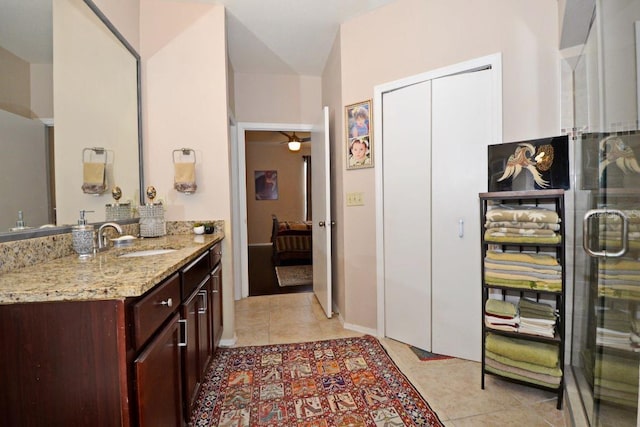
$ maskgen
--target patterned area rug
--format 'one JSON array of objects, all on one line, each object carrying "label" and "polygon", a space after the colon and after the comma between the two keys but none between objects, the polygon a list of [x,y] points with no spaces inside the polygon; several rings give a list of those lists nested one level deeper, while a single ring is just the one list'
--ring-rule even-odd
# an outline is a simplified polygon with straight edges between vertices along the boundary
[{"label": "patterned area rug", "polygon": [[279,286],[282,287],[287,286],[310,285],[313,283],[313,269],[312,265],[295,265],[291,266],[276,266],[275,268]]},{"label": "patterned area rug", "polygon": [[198,398],[198,410],[192,415],[191,424],[195,426],[226,426],[243,427],[264,426],[325,427],[369,426],[373,427],[392,426],[443,426],[435,413],[393,362],[377,339],[371,336],[305,343],[220,349],[216,354]]}]

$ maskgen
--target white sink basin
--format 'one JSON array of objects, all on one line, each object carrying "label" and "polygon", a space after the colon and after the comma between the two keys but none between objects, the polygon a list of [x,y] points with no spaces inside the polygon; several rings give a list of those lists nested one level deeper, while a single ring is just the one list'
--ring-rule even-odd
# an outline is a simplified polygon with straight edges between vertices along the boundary
[{"label": "white sink basin", "polygon": [[145,250],[126,253],[122,255],[119,255],[120,258],[139,257],[151,256],[160,255],[168,253],[174,252],[177,250],[175,249],[156,249],[154,250]]}]

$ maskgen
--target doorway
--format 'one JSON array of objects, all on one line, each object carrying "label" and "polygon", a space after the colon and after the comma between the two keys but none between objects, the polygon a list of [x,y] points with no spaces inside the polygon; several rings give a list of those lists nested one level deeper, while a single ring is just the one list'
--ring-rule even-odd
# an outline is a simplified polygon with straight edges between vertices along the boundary
[{"label": "doorway", "polygon": [[[306,196],[311,193],[311,183],[306,170],[310,170],[311,152],[309,132],[283,130],[273,131],[245,130],[245,152],[248,260],[249,296],[267,295],[287,293],[307,292],[311,290],[311,283],[306,284],[305,275],[307,270],[293,265],[311,264],[311,244],[305,253],[302,247],[299,252],[292,252],[282,248],[283,244],[289,242],[288,237],[276,236],[277,223],[301,223],[308,219],[309,200]],[[311,230],[309,226],[307,239],[302,235],[291,236],[292,242],[306,241],[311,242]]]},{"label": "doorway", "polygon": [[[249,236],[248,205],[249,189],[255,189],[255,171],[247,171],[247,152],[246,132],[276,132],[283,131],[288,133],[293,132],[311,132],[313,126],[309,124],[263,123],[238,123],[236,127],[237,142],[232,153],[232,161],[237,167],[237,195],[234,219],[238,225],[237,234],[239,238],[234,255],[238,261],[238,279],[235,283],[235,294],[237,299],[249,297]],[[262,225],[257,242],[270,247],[270,225]],[[270,222],[272,212],[265,207],[266,214]],[[250,173],[252,177],[250,181],[248,178]],[[268,200],[263,203],[270,204]],[[252,197],[256,196],[252,192]]]}]

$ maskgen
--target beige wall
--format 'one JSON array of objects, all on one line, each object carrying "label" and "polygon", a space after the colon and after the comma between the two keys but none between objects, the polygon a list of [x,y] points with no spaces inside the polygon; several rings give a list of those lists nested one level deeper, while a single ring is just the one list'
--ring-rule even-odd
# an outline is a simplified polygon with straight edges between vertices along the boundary
[{"label": "beige wall", "polygon": [[321,77],[289,75],[261,74],[251,74],[235,73],[235,116],[238,122],[269,123],[294,123],[312,124],[316,122],[319,116],[321,108]]},{"label": "beige wall", "polygon": [[[306,146],[297,152],[291,152],[285,144],[272,144],[258,142],[254,143],[247,143],[246,151],[247,213],[248,244],[259,244],[270,243],[272,220],[273,213],[281,220],[304,220],[304,206],[303,155],[310,155],[310,147]],[[267,170],[277,170],[278,200],[255,200],[255,171],[264,171]]]},{"label": "beige wall", "polygon": [[[342,103],[334,108],[371,98],[376,85],[501,51],[503,64],[503,135],[505,142],[551,135],[559,133],[559,64],[558,41],[558,6],[556,1],[494,0],[471,2],[463,0],[435,1],[413,0],[400,0],[341,25],[341,73]],[[347,323],[374,329],[376,325],[376,269],[375,200],[374,168],[343,172],[336,196],[343,200],[347,192],[358,191],[364,193],[365,206],[344,208],[344,215],[337,218],[337,243],[343,246],[335,251],[341,259],[336,260],[339,270],[336,286],[344,291],[343,317]],[[340,136],[335,147],[337,168],[345,169],[345,155],[341,142],[344,136],[342,115],[336,125]],[[333,77],[322,85],[332,84]]]},{"label": "beige wall", "polygon": [[20,58],[4,48],[0,47],[0,74],[2,77],[0,80],[0,109],[29,118],[31,117],[30,94],[30,70],[29,63]]},{"label": "beige wall", "polygon": [[53,119],[53,64],[30,64],[30,94],[31,108],[33,117],[44,119]]},{"label": "beige wall", "polygon": [[[223,242],[224,339],[232,339],[234,332],[233,287],[230,178],[227,97],[225,12],[222,6],[192,2],[141,0],[140,16],[141,50],[143,69],[144,100],[143,105],[145,183],[156,187],[158,194],[166,203],[166,220],[225,219],[226,237]],[[197,158],[196,171],[197,191],[190,196],[173,190],[173,174],[172,151],[183,147],[195,149]]]}]

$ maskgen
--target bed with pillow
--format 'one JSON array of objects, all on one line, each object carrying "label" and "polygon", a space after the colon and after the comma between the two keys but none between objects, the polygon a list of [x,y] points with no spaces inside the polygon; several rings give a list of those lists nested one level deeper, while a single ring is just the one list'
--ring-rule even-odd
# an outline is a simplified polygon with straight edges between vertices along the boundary
[{"label": "bed with pillow", "polygon": [[312,221],[279,220],[276,215],[272,215],[272,231],[271,242],[273,246],[273,261],[275,266],[286,265],[291,265],[312,264]]}]

